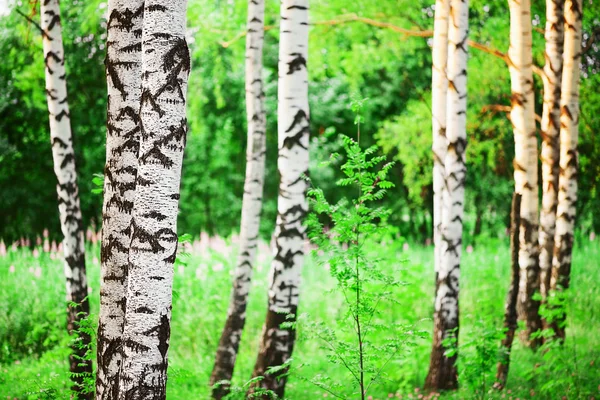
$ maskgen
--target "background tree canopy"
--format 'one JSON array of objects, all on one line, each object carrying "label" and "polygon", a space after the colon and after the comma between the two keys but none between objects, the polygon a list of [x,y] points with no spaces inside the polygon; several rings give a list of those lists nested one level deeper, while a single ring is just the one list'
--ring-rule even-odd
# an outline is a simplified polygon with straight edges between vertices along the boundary
[{"label": "background tree canopy", "polygon": [[[389,177],[396,185],[385,202],[392,210],[391,220],[401,234],[421,241],[431,237],[432,178],[430,98],[431,72],[431,38],[426,35],[414,36],[409,32],[430,31],[433,26],[432,1],[385,0],[377,1],[314,0],[311,5],[310,80],[312,163],[314,167],[341,146],[335,133],[354,133],[354,118],[347,104],[353,92],[369,99],[364,108],[363,144],[379,143],[388,156],[398,161]],[[179,231],[228,235],[239,227],[245,160],[244,37],[247,1],[190,0],[188,11],[188,37],[192,53],[188,113],[190,130],[184,163]],[[34,235],[48,227],[51,237],[60,237],[47,116],[41,38],[37,28],[13,11],[0,20],[0,130],[0,237],[8,240]],[[503,235],[510,208],[514,146],[511,126],[505,110],[510,104],[509,72],[504,59],[471,47],[469,63],[468,148],[465,230],[470,241],[475,233]],[[84,224],[100,227],[102,197],[91,193],[93,174],[102,172],[105,158],[106,84],[104,66],[106,31],[106,2],[67,0],[61,2],[72,123],[78,163]],[[581,88],[580,158],[578,224],[582,231],[600,231],[600,220],[593,211],[600,209],[600,142],[594,133],[600,130],[600,96],[596,88],[600,87],[600,45],[593,43],[600,27],[600,3],[585,0],[584,21],[584,55]],[[267,238],[274,229],[277,196],[276,133],[278,29],[269,29],[265,39],[265,68],[268,129],[267,169],[262,233]],[[472,0],[470,18],[471,40],[503,53],[508,49],[509,24],[507,5],[501,1]],[[344,195],[333,182],[334,170],[320,167],[311,169],[312,180],[333,200]],[[534,60],[539,67],[544,63],[543,30],[534,31]],[[279,1],[267,1],[266,26],[278,27]],[[543,28],[545,3],[535,0],[532,5],[535,27]],[[536,77],[536,113],[541,114],[541,80]],[[31,6],[17,7],[35,21]]]}]

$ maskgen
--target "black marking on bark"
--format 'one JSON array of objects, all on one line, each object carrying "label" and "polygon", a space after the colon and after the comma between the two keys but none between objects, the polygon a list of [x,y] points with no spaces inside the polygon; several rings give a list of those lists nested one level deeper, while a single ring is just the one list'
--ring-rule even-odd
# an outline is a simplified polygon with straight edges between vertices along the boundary
[{"label": "black marking on bark", "polygon": [[73,153],[69,153],[65,155],[60,165],[60,168],[63,169],[70,163],[75,163],[75,158]]},{"label": "black marking on bark", "polygon": [[61,112],[54,116],[57,121],[61,121],[63,117],[67,118],[71,118],[70,117],[69,113],[65,110],[63,109]]},{"label": "black marking on bark", "polygon": [[44,62],[47,69],[50,74],[53,74],[53,70],[50,69],[49,65],[50,59],[54,60],[55,62],[60,63],[61,62],[61,58],[54,52],[52,51],[48,51],[45,56],[44,58]]},{"label": "black marking on bark", "polygon": [[63,140],[58,137],[54,137],[52,140],[52,146],[58,145],[60,148],[64,149],[68,148],[68,146]]},{"label": "black marking on bark", "polygon": [[289,68],[287,74],[291,75],[295,72],[300,71],[303,66],[306,70],[306,60],[301,53],[293,53],[289,55],[294,56],[294,57],[288,64]]},{"label": "black marking on bark", "polygon": [[[135,18],[142,17],[144,12],[143,4],[137,10],[133,11],[128,8],[121,12],[115,9],[112,11],[107,24],[107,30],[113,27],[123,29],[129,32],[135,25],[133,21]],[[113,23],[116,21],[119,25],[113,26]]]},{"label": "black marking on bark", "polygon": [[156,219],[154,220],[162,221],[166,219],[168,217],[167,216],[155,210],[151,211],[142,215],[142,217],[147,218]]},{"label": "black marking on bark", "polygon": [[141,96],[141,103],[142,107],[143,107],[145,103],[149,103],[152,110],[158,113],[160,117],[164,116],[164,112],[160,107],[156,101],[156,99],[151,93],[148,89],[144,89]]}]

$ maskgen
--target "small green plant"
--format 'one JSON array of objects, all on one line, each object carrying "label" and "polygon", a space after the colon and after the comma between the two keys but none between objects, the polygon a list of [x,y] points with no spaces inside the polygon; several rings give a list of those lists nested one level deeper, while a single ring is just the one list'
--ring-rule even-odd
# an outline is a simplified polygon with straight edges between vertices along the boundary
[{"label": "small green plant", "polygon": [[[386,366],[400,358],[402,350],[412,343],[414,336],[420,334],[412,331],[411,327],[381,323],[379,317],[384,304],[393,302],[393,289],[403,284],[396,277],[385,274],[381,268],[380,243],[388,233],[385,222],[390,213],[389,209],[378,207],[378,203],[393,185],[386,177],[394,163],[385,163],[385,157],[377,155],[378,148],[374,145],[363,151],[360,146],[360,125],[362,118],[360,113],[365,100],[356,99],[352,103],[358,134],[356,141],[349,137],[341,136],[346,160],[341,167],[344,177],[336,183],[340,186],[355,186],[357,195],[350,200],[344,199],[335,204],[330,204],[321,189],[311,188],[308,193],[313,210],[308,219],[309,237],[323,256],[317,258],[317,263],[324,268],[329,268],[331,275],[336,281],[336,288],[332,291],[339,294],[344,310],[339,315],[337,327],[333,328],[322,322],[312,322],[303,317],[299,321],[306,321],[306,335],[320,340],[329,363],[346,370],[349,381],[336,381],[328,374],[319,374],[308,381],[336,398],[344,399],[357,397],[364,400],[373,386],[384,378]],[[334,153],[326,164],[342,159],[339,154]]]},{"label": "small green plant", "polygon": [[448,357],[454,356],[459,351],[461,356],[458,358],[459,374],[459,383],[462,389],[469,393],[471,398],[476,399],[486,399],[489,391],[494,382],[493,375],[498,359],[498,344],[503,336],[503,330],[495,328],[489,321],[483,321],[479,320],[475,322],[475,329],[473,333],[467,336],[470,339],[459,345],[458,346],[456,335],[452,335],[443,342]]}]

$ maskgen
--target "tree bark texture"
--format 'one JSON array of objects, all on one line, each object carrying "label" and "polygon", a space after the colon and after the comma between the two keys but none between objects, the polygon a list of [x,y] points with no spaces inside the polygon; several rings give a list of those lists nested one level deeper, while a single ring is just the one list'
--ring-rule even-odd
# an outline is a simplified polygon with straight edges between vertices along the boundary
[{"label": "tree bark texture", "polygon": [[[569,288],[576,212],[577,190],[578,158],[579,91],[582,33],[582,0],[565,0],[565,26],[564,59],[561,102],[560,128],[560,171],[556,231],[551,284],[551,290],[563,290]],[[564,316],[554,321],[551,326],[559,338],[565,339],[565,321]]]},{"label": "tree bark texture", "polygon": [[122,359],[122,336],[125,313],[131,218],[135,193],[140,135],[140,124],[141,70],[142,56],[141,49],[143,10],[144,4],[143,0],[109,0],[108,6],[106,74],[108,90],[107,135],[102,234],[100,308],[97,351],[98,369],[96,383],[96,394],[98,399],[114,400],[118,398],[119,369]]},{"label": "tree bark texture", "polygon": [[459,320],[459,285],[464,206],[464,194],[466,174],[465,153],[467,141],[466,129],[467,79],[468,0],[451,0],[448,34],[448,70],[447,127],[446,131],[447,145],[445,160],[445,178],[444,183],[441,240],[441,255],[439,269],[437,275],[433,343],[429,371],[425,384],[428,389],[440,390],[457,388],[456,353],[449,358],[445,353],[444,341],[451,338],[458,338]]},{"label": "tree bark texture", "polygon": [[564,0],[546,0],[546,18],[545,37],[546,41],[544,75],[544,99],[542,121],[541,125],[542,141],[541,157],[542,161],[542,177],[543,181],[542,208],[540,215],[540,229],[539,233],[540,255],[539,259],[540,271],[540,291],[544,302],[549,290],[552,263],[558,194],[559,158],[560,104],[561,90],[563,42],[564,38],[563,25],[563,16]]},{"label": "tree bark texture", "polygon": [[67,327],[69,335],[77,335],[70,357],[70,370],[73,382],[73,390],[77,392],[80,399],[91,399],[93,394],[80,393],[84,381],[83,374],[92,374],[92,362],[84,359],[91,339],[86,333],[75,332],[79,327],[79,322],[89,315],[88,291],[85,260],[85,245],[77,179],[77,175],[70,120],[70,112],[67,97],[66,75],[60,11],[58,0],[43,0],[40,5],[45,67],[46,95],[47,99],[54,170],[57,180],[57,192],[61,229],[64,236],[63,246],[65,261],[64,267],[68,308],[68,318]]},{"label": "tree bark texture", "polygon": [[278,202],[278,214],[275,233],[276,254],[272,264],[270,274],[268,310],[262,334],[258,356],[252,376],[262,376],[266,378],[258,383],[261,387],[274,391],[279,397],[283,398],[287,378],[280,372],[276,374],[266,374],[266,370],[270,367],[282,365],[291,357],[295,341],[295,330],[281,328],[280,324],[285,321],[287,315],[293,315],[289,321],[295,321],[297,311],[302,268],[304,261],[304,245],[307,229],[302,225],[309,208],[305,194],[309,186],[302,176],[308,174],[309,154],[309,119],[307,62],[308,48],[308,16],[309,4],[308,0],[281,0],[281,7],[278,103],[278,145],[279,149],[278,164],[280,179]]},{"label": "tree bark texture", "polygon": [[515,143],[514,175],[516,192],[522,196],[520,215],[521,220],[519,254],[520,277],[518,309],[519,318],[525,321],[526,327],[522,333],[522,340],[531,347],[537,347],[540,343],[539,339],[531,340],[530,335],[541,328],[541,319],[538,313],[540,302],[533,299],[534,293],[539,290],[540,284],[539,276],[538,243],[539,216],[538,209],[538,157],[534,107],[534,94],[532,66],[532,39],[530,5],[530,0],[508,0],[510,12],[510,45],[509,49],[511,85],[512,94],[511,99],[512,106],[510,115],[513,126]]},{"label": "tree bark texture", "polygon": [[[266,138],[266,118],[264,88],[262,76],[263,65],[262,56],[264,37],[264,0],[248,0],[247,34],[246,39],[246,105],[248,130],[247,135],[246,171],[240,232],[240,247],[237,264],[234,274],[233,289],[226,323],[219,342],[215,363],[210,380],[211,386],[222,380],[231,381],[242,333],[246,319],[246,308],[258,240],[265,170]],[[213,398],[221,400],[229,391],[229,384],[224,384],[212,391]]]},{"label": "tree bark texture", "polygon": [[448,24],[450,4],[450,0],[437,0],[435,6],[435,12],[434,33],[432,55],[432,111],[433,143],[432,147],[434,163],[433,168],[433,219],[434,227],[433,231],[434,247],[434,266],[436,274],[436,282],[441,258],[441,246],[442,198],[444,189],[445,169],[444,164],[447,150],[446,129],[446,109],[448,86],[447,70],[448,48]]},{"label": "tree bark texture", "polygon": [[172,298],[173,265],[176,257],[178,239],[176,228],[183,152],[186,143],[187,125],[185,108],[188,76],[190,69],[190,57],[185,37],[186,29],[186,1],[146,0],[144,7],[142,46],[140,129],[140,143],[136,184],[130,232],[131,238],[128,269],[126,310],[122,341],[123,357],[119,379],[119,400],[166,399],[166,389]]},{"label": "tree bark texture", "polygon": [[511,211],[511,233],[510,238],[511,260],[511,277],[509,289],[505,305],[504,325],[505,335],[501,343],[500,356],[500,360],[497,365],[497,370],[495,388],[500,389],[505,387],[508,375],[512,345],[517,327],[517,304],[519,288],[520,274],[519,263],[520,210],[521,195],[515,192],[513,195]]}]

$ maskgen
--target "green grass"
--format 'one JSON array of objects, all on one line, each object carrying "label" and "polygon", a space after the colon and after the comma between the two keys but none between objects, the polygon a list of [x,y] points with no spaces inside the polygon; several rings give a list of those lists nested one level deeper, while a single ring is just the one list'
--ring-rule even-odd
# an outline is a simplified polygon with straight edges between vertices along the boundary
[{"label": "green grass", "polygon": [[[68,399],[67,337],[65,333],[65,292],[62,273],[62,261],[43,253],[36,259],[29,250],[17,250],[0,259],[0,399]],[[600,273],[600,243],[582,239],[575,248],[572,283],[568,305],[568,339],[564,347],[534,353],[515,342],[507,391],[503,393],[487,393],[495,371],[480,371],[473,345],[460,351],[462,389],[456,393],[443,394],[442,398],[518,398],[585,399],[600,396]],[[217,344],[226,315],[230,290],[230,273],[235,260],[235,249],[228,247],[224,252],[201,256],[194,254],[175,270],[173,314],[168,389],[168,399],[209,399],[208,383]],[[477,246],[472,253],[464,252],[461,280],[461,320],[460,343],[466,343],[501,329],[509,271],[508,243],[491,241]],[[431,330],[433,305],[432,247],[412,246],[404,252],[398,243],[376,249],[390,259],[387,268],[400,271],[401,278],[410,284],[395,292],[396,307],[381,310],[381,322],[412,324],[415,329]],[[426,339],[407,349],[388,365],[385,378],[370,393],[373,399],[402,398],[418,398],[428,367],[430,339]],[[321,373],[342,381],[347,378],[345,371],[327,362],[318,340],[306,339],[301,326],[286,397],[292,399],[332,398],[305,380]],[[249,302],[247,321],[233,383],[241,386],[250,377],[266,310],[267,275],[270,255],[261,254]],[[299,312],[308,314],[311,320],[334,324],[342,304],[338,297],[327,292],[335,283],[326,271],[307,257]],[[93,317],[97,319],[98,309],[99,275],[98,247],[88,250],[88,269]],[[485,379],[484,391],[474,391]],[[469,377],[478,383],[466,383]]]}]

